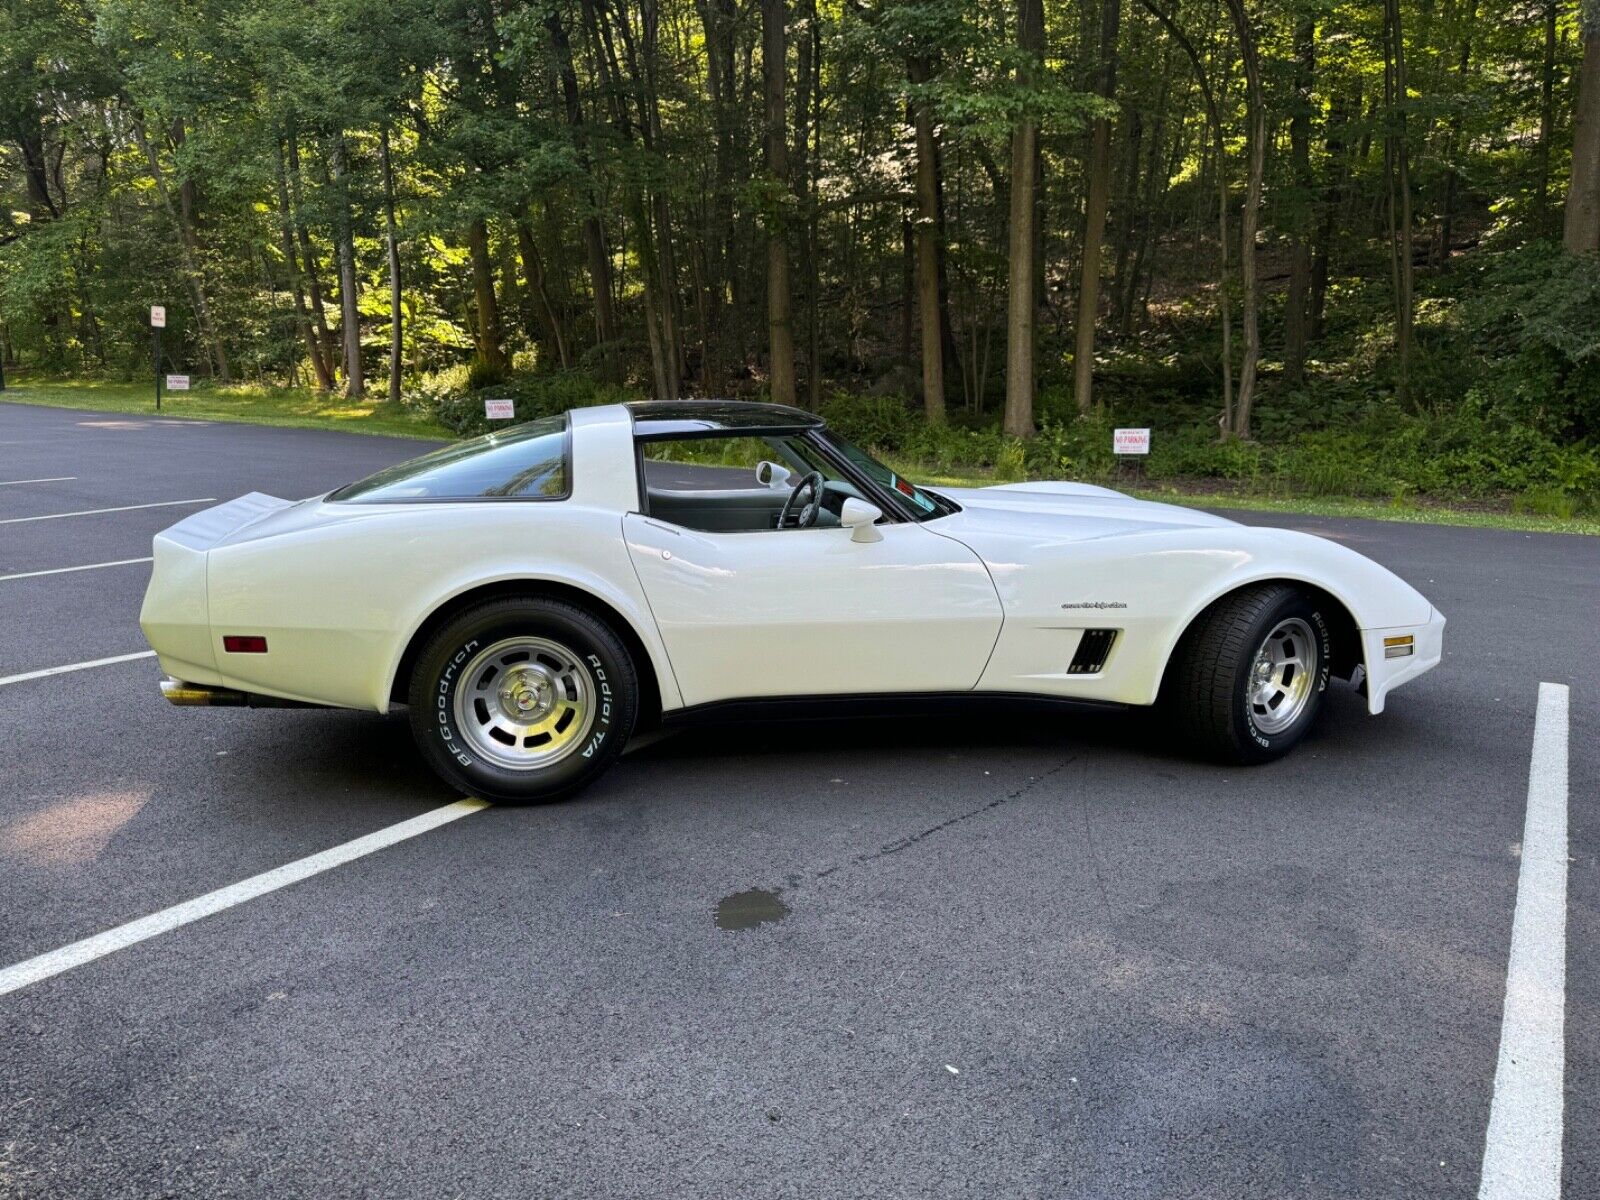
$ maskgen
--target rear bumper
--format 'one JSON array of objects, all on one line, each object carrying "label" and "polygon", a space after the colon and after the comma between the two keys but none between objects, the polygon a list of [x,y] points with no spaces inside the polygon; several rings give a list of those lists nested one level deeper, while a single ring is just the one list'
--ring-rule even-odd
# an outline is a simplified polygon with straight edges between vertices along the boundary
[{"label": "rear bumper", "polygon": [[[1378,714],[1384,710],[1387,694],[1395,688],[1423,674],[1440,663],[1442,656],[1442,642],[1446,619],[1435,609],[1430,609],[1430,619],[1422,625],[1362,630],[1362,637],[1369,713]],[[1411,637],[1410,653],[1389,657],[1392,647],[1385,645],[1388,640]]]},{"label": "rear bumper", "polygon": [[162,669],[175,679],[216,688],[225,687],[214,645],[210,621],[209,554],[213,546],[292,502],[254,492],[238,499],[197,512],[157,534],[153,540],[153,564],[139,619],[146,640],[158,656]]}]

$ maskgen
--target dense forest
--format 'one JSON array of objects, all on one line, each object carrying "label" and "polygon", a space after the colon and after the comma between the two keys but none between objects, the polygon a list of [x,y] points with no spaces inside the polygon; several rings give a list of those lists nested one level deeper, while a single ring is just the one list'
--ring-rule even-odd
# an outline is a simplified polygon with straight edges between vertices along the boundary
[{"label": "dense forest", "polygon": [[549,409],[623,394],[760,396],[820,409],[882,449],[945,465],[1103,469],[1109,420],[1148,422],[1161,431],[1159,471],[1236,478],[1278,469],[1323,492],[1534,493],[1562,512],[1594,502],[1600,476],[1600,0],[1014,0],[38,0],[0,0],[0,355],[10,374],[130,376],[149,369],[148,305],[168,305],[167,367],[208,377],[380,394],[470,428],[485,389]]}]

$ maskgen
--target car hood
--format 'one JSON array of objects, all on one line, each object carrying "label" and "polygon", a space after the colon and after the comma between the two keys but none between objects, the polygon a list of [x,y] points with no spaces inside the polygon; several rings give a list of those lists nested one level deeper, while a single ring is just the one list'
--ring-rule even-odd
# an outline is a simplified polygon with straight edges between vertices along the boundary
[{"label": "car hood", "polygon": [[1069,482],[1037,482],[972,489],[934,489],[961,505],[961,511],[939,520],[931,527],[958,539],[970,534],[1024,538],[1036,542],[1077,541],[1196,527],[1234,527],[1238,523],[1195,509],[1142,500],[1103,487]]}]

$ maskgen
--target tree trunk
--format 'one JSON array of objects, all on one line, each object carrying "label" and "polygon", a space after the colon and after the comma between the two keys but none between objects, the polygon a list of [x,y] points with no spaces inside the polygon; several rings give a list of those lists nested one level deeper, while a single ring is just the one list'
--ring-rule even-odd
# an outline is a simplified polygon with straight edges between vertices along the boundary
[{"label": "tree trunk", "polygon": [[899,354],[900,366],[904,378],[909,385],[913,366],[913,344],[916,310],[916,243],[914,222],[907,216],[903,216],[901,223],[901,254]]},{"label": "tree trunk", "polygon": [[1241,438],[1251,437],[1252,410],[1260,350],[1257,276],[1255,244],[1261,205],[1266,135],[1260,69],[1256,39],[1242,0],[1226,0],[1239,41],[1246,80],[1249,167],[1246,196],[1241,219],[1242,318],[1244,337],[1244,352],[1240,370],[1238,397],[1234,417],[1233,434]]},{"label": "tree trunk", "polygon": [[790,266],[786,230],[790,193],[785,95],[786,75],[786,31],[787,9],[785,0],[761,0],[765,116],[765,162],[767,177],[767,301],[769,336],[769,383],[772,402],[793,406],[796,400],[795,361],[791,303]]},{"label": "tree trunk", "polygon": [[1310,131],[1315,60],[1315,18],[1306,12],[1296,20],[1293,36],[1295,56],[1295,105],[1290,123],[1290,159],[1295,191],[1293,209],[1293,239],[1285,318],[1284,382],[1291,387],[1302,382],[1310,335],[1310,292],[1312,265],[1311,233],[1314,183],[1310,159]]},{"label": "tree trunk", "polygon": [[807,159],[803,192],[806,202],[806,274],[808,393],[806,407],[814,412],[820,410],[822,402],[821,307],[820,303],[821,275],[819,248],[820,215],[818,190],[822,148],[821,112],[822,108],[823,46],[816,0],[808,0],[808,37],[811,47],[810,128],[813,145]]},{"label": "tree trunk", "polygon": [[736,103],[734,67],[736,0],[702,0],[699,6],[705,36],[708,90],[715,129],[715,158],[705,246],[705,293],[702,338],[702,385],[707,395],[716,396],[725,393],[729,368],[729,339],[727,333],[728,292],[736,253],[734,238],[734,179],[738,117]]},{"label": "tree trunk", "polygon": [[391,328],[388,383],[387,388],[389,401],[396,405],[400,402],[403,355],[403,302],[401,268],[398,243],[394,178],[391,159],[389,130],[386,123],[380,129],[380,162],[384,192],[386,245],[389,282]]},{"label": "tree trunk", "polygon": [[[1547,232],[1551,224],[1551,210],[1549,193],[1551,166],[1551,143],[1554,127],[1554,81],[1556,61],[1558,0],[1545,0],[1545,33],[1541,74],[1541,98],[1538,152],[1538,172],[1534,207],[1541,232]],[[1465,73],[1465,50],[1463,56],[1463,76]],[[1454,183],[1454,171],[1449,182]]]},{"label": "tree trunk", "polygon": [[1217,165],[1215,182],[1218,192],[1219,261],[1218,301],[1221,329],[1221,365],[1223,404],[1219,425],[1222,438],[1230,436],[1233,426],[1231,303],[1229,295],[1229,231],[1228,221],[1229,199],[1223,127],[1219,103],[1208,72],[1193,42],[1178,24],[1175,17],[1156,6],[1153,0],[1142,0],[1145,8],[1155,16],[1188,58],[1202,95],[1207,119],[1207,127],[1216,146]]},{"label": "tree trunk", "polygon": [[1600,0],[1582,0],[1581,27],[1584,48],[1575,113],[1571,180],[1565,206],[1563,243],[1568,252],[1578,254],[1600,252]]},{"label": "tree trunk", "polygon": [[555,350],[558,363],[564,369],[571,366],[563,324],[550,295],[546,271],[530,226],[526,217],[516,220],[517,246],[527,290],[538,307],[549,346]]},{"label": "tree trunk", "polygon": [[194,305],[199,332],[209,348],[214,372],[219,382],[228,383],[232,376],[226,351],[212,319],[199,263],[198,240],[191,222],[185,220],[175,204],[154,146],[149,140],[142,116],[137,116],[133,123],[135,138],[146,159],[158,194],[172,221],[179,231],[182,262]]},{"label": "tree trunk", "polygon": [[495,290],[495,272],[489,248],[486,223],[482,217],[475,217],[468,223],[467,234],[475,308],[474,337],[478,361],[490,367],[503,370],[506,365],[498,303]]},{"label": "tree trunk", "polygon": [[1309,325],[1309,337],[1315,341],[1321,334],[1325,315],[1327,290],[1330,275],[1332,246],[1343,201],[1344,182],[1348,169],[1347,128],[1351,113],[1360,111],[1361,103],[1359,91],[1352,102],[1348,93],[1342,89],[1333,95],[1324,140],[1327,163],[1327,172],[1320,202],[1321,209],[1312,259]]},{"label": "tree trunk", "polygon": [[567,122],[577,144],[579,159],[587,180],[583,234],[587,270],[590,280],[596,342],[600,352],[602,376],[613,383],[621,380],[621,366],[617,343],[617,325],[613,302],[611,261],[601,221],[602,202],[589,151],[579,89],[568,36],[557,12],[553,8],[544,21],[556,53]]},{"label": "tree trunk", "polygon": [[336,375],[339,356],[335,340],[327,322],[318,261],[303,214],[304,204],[301,189],[301,167],[297,137],[292,127],[287,136],[288,180],[292,205],[295,215],[296,232],[306,279],[310,313],[330,379]]},{"label": "tree trunk", "polygon": [[[1112,122],[1102,116],[1094,121],[1088,164],[1088,186],[1085,204],[1085,233],[1082,248],[1076,331],[1074,394],[1080,414],[1092,409],[1095,327],[1099,304],[1101,257],[1109,194],[1109,147]],[[1115,97],[1121,0],[1104,0],[1101,14],[1096,94],[1109,101]]]},{"label": "tree trunk", "polygon": [[[1453,239],[1453,230],[1458,188],[1458,174],[1455,164],[1461,122],[1460,113],[1453,113],[1449,119],[1446,146],[1447,169],[1435,262],[1442,267],[1448,265]],[[1465,92],[1471,52],[1471,34],[1476,14],[1476,0],[1469,0],[1465,16],[1465,26],[1460,39],[1457,73],[1459,85]],[[1547,190],[1549,125],[1541,126],[1540,149],[1544,170],[1537,203],[1541,225],[1547,225],[1548,213],[1545,207]],[[1553,54],[1553,45],[1547,43],[1545,114],[1550,115],[1549,88],[1553,65],[1547,57]],[[1553,16],[1548,30],[1553,39]],[[1550,11],[1554,12],[1555,0],[1550,0]]]},{"label": "tree trunk", "polygon": [[[929,101],[923,96],[912,100],[912,118],[916,147],[916,179],[917,214],[914,225],[917,292],[921,331],[921,363],[924,412],[930,424],[944,424],[945,418],[943,311],[940,301],[939,243],[940,213],[937,147]],[[913,84],[925,84],[931,77],[931,67],[926,59],[914,57],[908,62],[908,77]]]},{"label": "tree trunk", "polygon": [[1392,285],[1396,308],[1396,339],[1399,364],[1398,396],[1403,403],[1407,399],[1412,341],[1414,274],[1412,215],[1406,111],[1407,93],[1403,31],[1398,0],[1385,0],[1385,96],[1388,127],[1385,140],[1386,206],[1390,239]]},{"label": "tree trunk", "polygon": [[[1137,199],[1141,173],[1143,144],[1146,136],[1144,116],[1137,107],[1131,107],[1126,119],[1126,132],[1123,138],[1120,178],[1109,200],[1109,211],[1117,214],[1109,293],[1109,306],[1114,328],[1120,331],[1127,317],[1124,307],[1124,294],[1132,296],[1128,278],[1135,239],[1135,227],[1140,217]],[[1157,110],[1164,101],[1158,101]]]},{"label": "tree trunk", "polygon": [[[1123,293],[1119,300],[1118,337],[1124,339],[1132,335],[1134,309],[1138,300],[1141,280],[1144,276],[1148,250],[1158,208],[1158,200],[1164,200],[1171,174],[1165,155],[1165,141],[1174,57],[1169,46],[1163,51],[1162,72],[1144,176],[1143,198],[1139,201],[1132,261]],[[1188,98],[1186,94],[1183,107],[1176,113],[1176,126],[1180,133],[1188,119]],[[1130,196],[1130,212],[1136,201]]]},{"label": "tree trunk", "polygon": [[364,375],[362,361],[359,308],[351,212],[345,156],[344,136],[342,132],[335,136],[331,148],[329,161],[336,202],[335,231],[339,265],[341,313],[341,333],[344,351],[345,395],[350,398],[359,398],[364,395]]},{"label": "tree trunk", "polygon": [[[676,400],[679,391],[681,352],[676,335],[674,290],[670,268],[670,245],[666,254],[658,253],[659,242],[671,240],[664,209],[655,205],[655,225],[645,180],[636,174],[624,179],[624,207],[634,231],[642,287],[644,312],[656,397]],[[623,145],[632,148],[640,137],[646,159],[652,155],[655,116],[651,80],[641,69],[631,30],[625,18],[613,26],[612,11],[604,0],[583,0],[581,10],[594,55],[601,90],[610,97],[613,129]],[[647,47],[653,44],[653,9],[646,8]],[[629,66],[626,78],[617,51],[618,34]]]},{"label": "tree trunk", "polygon": [[303,283],[304,279],[295,242],[293,212],[290,205],[283,154],[282,142],[277,147],[278,154],[276,180],[279,206],[282,250],[289,272],[296,319],[319,390],[330,391],[335,387],[332,368],[325,355],[306,306]]},{"label": "tree trunk", "polygon": [[[1027,114],[1014,127],[1012,138],[1012,167],[1009,191],[1009,281],[1006,386],[1004,431],[1015,437],[1031,437],[1034,433],[1035,367],[1035,335],[1037,311],[1036,248],[1036,167],[1038,162],[1037,121]],[[1042,0],[1018,0],[1018,47],[1022,55],[1018,82],[1029,85],[1042,65],[1044,43]],[[976,390],[981,404],[981,382]]]}]

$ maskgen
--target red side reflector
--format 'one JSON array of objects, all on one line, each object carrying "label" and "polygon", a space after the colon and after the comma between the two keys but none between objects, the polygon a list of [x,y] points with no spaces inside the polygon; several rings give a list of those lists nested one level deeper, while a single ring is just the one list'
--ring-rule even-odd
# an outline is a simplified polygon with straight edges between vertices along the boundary
[{"label": "red side reflector", "polygon": [[243,635],[224,635],[223,642],[225,651],[231,653],[266,653],[268,648],[265,636]]}]

